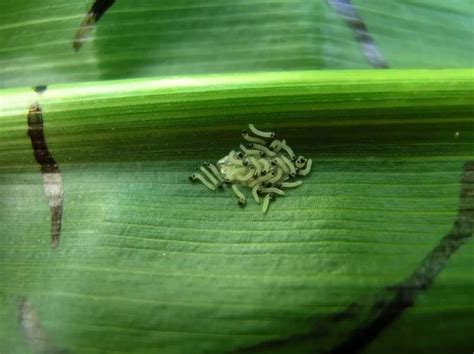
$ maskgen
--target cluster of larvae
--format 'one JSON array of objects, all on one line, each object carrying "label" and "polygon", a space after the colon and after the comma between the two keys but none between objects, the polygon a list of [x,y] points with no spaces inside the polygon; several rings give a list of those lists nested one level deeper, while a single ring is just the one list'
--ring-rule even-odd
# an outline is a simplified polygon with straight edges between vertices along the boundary
[{"label": "cluster of larvae", "polygon": [[242,207],[246,205],[246,196],[240,191],[239,187],[249,187],[255,200],[259,205],[262,199],[262,211],[266,214],[270,202],[278,196],[285,196],[285,189],[300,186],[304,181],[295,179],[299,176],[306,176],[311,171],[312,160],[295,154],[293,150],[284,139],[279,140],[274,132],[265,132],[257,129],[250,123],[248,128],[253,135],[246,130],[241,131],[246,144],[240,144],[239,149],[230,151],[228,155],[219,160],[216,165],[205,161],[200,168],[202,173],[194,173],[188,178],[192,181],[201,181],[208,189],[215,190],[229,184],[238,200],[238,205]]}]

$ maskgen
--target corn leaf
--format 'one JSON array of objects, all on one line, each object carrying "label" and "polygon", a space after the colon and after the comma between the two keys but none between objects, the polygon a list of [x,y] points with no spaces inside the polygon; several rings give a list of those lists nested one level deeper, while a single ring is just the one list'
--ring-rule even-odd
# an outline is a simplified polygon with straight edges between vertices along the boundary
[{"label": "corn leaf", "polygon": [[[58,1],[3,0],[0,6],[0,353],[16,354],[193,353],[472,353],[471,333],[474,329],[473,234],[474,216],[474,49],[473,6],[470,0],[410,0],[388,1],[362,0],[212,0],[205,2],[135,0]],[[302,186],[273,201],[266,216],[245,189],[249,202],[240,209],[230,188],[213,192],[187,179],[206,160],[215,162],[243,142],[240,132],[248,123],[278,132],[299,153],[311,158],[315,164]]]},{"label": "corn leaf", "polygon": [[[473,70],[451,70],[327,71],[193,76],[62,85],[53,85],[39,97],[30,89],[13,89],[2,91],[0,130],[0,200],[2,296],[1,316],[2,350],[9,353],[46,352],[96,353],[283,352],[330,352],[380,316],[372,310],[377,303],[387,306],[400,289],[413,288],[413,272],[420,287],[403,295],[416,302],[416,306],[396,307],[403,319],[367,347],[368,352],[396,352],[401,345],[425,353],[435,350],[469,349],[468,333],[473,330],[472,243],[462,245],[472,234],[472,173],[474,127],[472,114]],[[314,168],[302,186],[272,203],[266,216],[255,203],[240,210],[229,189],[213,192],[186,179],[205,160],[216,161],[241,142],[240,130],[248,123],[277,131],[296,151],[314,159]],[[50,250],[51,213],[43,189],[43,179],[27,133],[28,105],[38,100],[43,110],[45,140],[62,174],[64,198],[60,247]],[[432,289],[428,283],[446,266]],[[436,248],[453,244],[441,253]]]}]

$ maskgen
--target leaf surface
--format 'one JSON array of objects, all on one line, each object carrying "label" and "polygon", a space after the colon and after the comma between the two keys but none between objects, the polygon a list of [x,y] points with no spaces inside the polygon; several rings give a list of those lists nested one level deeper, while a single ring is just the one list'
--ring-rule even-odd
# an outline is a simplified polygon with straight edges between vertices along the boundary
[{"label": "leaf surface", "polygon": [[[352,302],[369,309],[375,295],[406,280],[451,229],[459,211],[463,165],[474,158],[473,70],[318,71],[212,75],[53,85],[40,97],[29,89],[4,89],[0,103],[0,208],[1,351],[25,354],[31,344],[17,325],[17,317],[24,328],[31,316],[18,314],[18,299],[25,297],[35,308],[50,347],[77,353],[181,353],[232,352],[311,331],[317,325],[328,329],[316,350],[326,353],[349,333],[330,317],[344,312]],[[229,190],[211,192],[187,179],[203,160],[217,160],[241,142],[240,131],[248,123],[278,131],[298,152],[314,159],[314,169],[301,186],[274,202],[265,216],[253,202],[241,210]],[[421,339],[409,344],[423,351],[432,333],[418,328],[440,317],[469,334],[472,330],[472,264],[472,243],[463,247],[433,287],[418,296],[420,305],[407,310],[407,327],[392,327],[367,350],[375,352],[392,348],[395,342],[406,345],[413,332]],[[60,246],[55,252],[50,249],[50,212],[43,190],[43,182],[27,132],[28,107],[37,100],[43,109],[45,140],[61,171],[64,190],[64,208]],[[470,348],[467,335],[440,339],[438,348]],[[285,352],[314,352],[313,346],[304,343],[280,347]],[[442,325],[435,325],[436,333],[442,333]],[[346,325],[357,325],[358,316]]]}]

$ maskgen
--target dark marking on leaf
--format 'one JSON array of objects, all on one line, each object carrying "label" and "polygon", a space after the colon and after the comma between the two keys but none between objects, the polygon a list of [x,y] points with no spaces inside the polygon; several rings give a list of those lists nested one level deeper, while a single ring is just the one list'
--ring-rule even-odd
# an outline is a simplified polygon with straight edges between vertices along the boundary
[{"label": "dark marking on leaf", "polygon": [[115,0],[96,0],[88,12],[83,19],[76,34],[73,44],[73,47],[76,52],[78,52],[85,42],[87,38],[88,33],[93,29],[96,24],[105,13],[115,2]]},{"label": "dark marking on leaf", "polygon": [[60,349],[53,344],[48,334],[42,325],[36,309],[24,296],[20,300],[18,307],[18,320],[23,336],[30,347],[32,352],[36,354],[65,354],[69,352],[68,350]]},{"label": "dark marking on leaf", "polygon": [[390,325],[403,314],[404,310],[414,305],[417,296],[421,292],[431,287],[435,278],[442,270],[453,253],[468,239],[472,237],[474,228],[474,179],[474,160],[464,164],[461,182],[460,203],[457,216],[449,233],[441,239],[439,243],[425,258],[409,278],[399,285],[386,289],[386,293],[392,293],[392,297],[381,296],[380,300],[373,305],[369,320],[362,323],[352,331],[347,338],[329,352],[333,354],[345,353],[356,353],[362,350]]},{"label": "dark marking on leaf", "polygon": [[49,205],[51,217],[51,246],[53,249],[58,248],[61,229],[64,195],[62,177],[57,163],[48,149],[44,135],[43,118],[42,110],[39,103],[33,103],[30,107],[27,118],[28,128],[28,134],[31,140],[34,155],[37,162],[40,166],[43,177],[43,187]]},{"label": "dark marking on leaf", "polygon": [[345,19],[347,25],[352,29],[355,38],[359,43],[370,65],[376,68],[389,68],[383,56],[376,45],[365,24],[352,3],[351,0],[328,0],[329,4]]},{"label": "dark marking on leaf", "polygon": [[430,288],[436,277],[443,269],[451,256],[458,250],[460,246],[472,237],[474,230],[474,161],[469,161],[464,164],[461,180],[460,202],[457,215],[453,225],[448,234],[443,237],[435,248],[428,253],[420,264],[406,280],[399,284],[387,287],[373,297],[365,298],[353,303],[342,311],[322,319],[315,320],[310,330],[304,333],[297,333],[285,338],[267,341],[251,347],[238,350],[238,353],[249,353],[272,352],[278,349],[289,349],[293,346],[303,344],[319,353],[340,354],[353,354],[361,352],[365,348],[395,321],[409,308],[415,304],[417,296],[422,292]]},{"label": "dark marking on leaf", "polygon": [[45,85],[38,85],[34,87],[33,86],[34,91],[39,94],[40,94],[44,93],[47,89],[47,86]]}]

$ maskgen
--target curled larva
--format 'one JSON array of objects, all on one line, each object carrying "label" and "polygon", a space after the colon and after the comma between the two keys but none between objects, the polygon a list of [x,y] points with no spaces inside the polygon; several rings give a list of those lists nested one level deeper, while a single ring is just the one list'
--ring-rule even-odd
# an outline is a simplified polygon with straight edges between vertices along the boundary
[{"label": "curled larva", "polygon": [[313,160],[309,159],[306,164],[305,168],[301,170],[300,170],[299,174],[303,176],[305,176],[310,172],[312,165],[312,161]]},{"label": "curled larva", "polygon": [[276,155],[276,153],[272,151],[267,147],[263,145],[255,143],[252,143],[251,146],[253,148],[261,151],[266,155],[272,157]]},{"label": "curled larva", "polygon": [[274,199],[274,195],[272,194],[268,194],[263,198],[262,211],[265,215],[267,211],[268,210],[270,201]]},{"label": "curled larva", "polygon": [[204,165],[211,170],[214,175],[216,176],[220,183],[223,183],[224,181],[224,179],[221,173],[220,173],[215,165],[211,163],[207,162],[205,162]]},{"label": "curled larva", "polygon": [[276,134],[273,132],[267,132],[261,131],[256,128],[255,128],[253,124],[249,124],[249,128],[253,134],[254,134],[261,137],[266,138],[275,138]]},{"label": "curled larva", "polygon": [[216,188],[215,186],[205,179],[202,175],[198,173],[194,173],[189,176],[190,181],[194,181],[198,180],[204,184],[205,186],[211,190],[215,190]]},{"label": "curled larva", "polygon": [[295,161],[295,166],[296,168],[300,168],[300,169],[304,168],[307,161],[307,159],[302,156],[299,156]]},{"label": "curled larva", "polygon": [[246,130],[243,130],[242,133],[243,138],[247,141],[251,143],[256,143],[265,145],[266,143],[266,141],[262,139],[250,136]]},{"label": "curled larva", "polygon": [[253,149],[249,149],[247,148],[242,144],[240,144],[240,148],[244,153],[244,154],[249,156],[251,155],[258,156],[260,157],[264,155],[264,152],[260,150]]},{"label": "curled larva", "polygon": [[281,182],[281,187],[284,188],[291,188],[299,186],[304,182],[301,180],[297,181],[291,182]]},{"label": "curled larva", "polygon": [[254,174],[254,170],[253,169],[246,172],[248,173],[244,175],[238,174],[237,174],[233,177],[238,181],[244,182],[250,180]]},{"label": "curled larva", "polygon": [[204,166],[200,166],[200,169],[206,176],[211,182],[213,184],[216,186],[219,186],[220,184],[220,182],[207,170]]},{"label": "curled larva", "polygon": [[258,204],[260,203],[260,199],[258,193],[258,191],[260,187],[259,185],[255,185],[252,189],[252,196],[253,196],[256,203]]},{"label": "curled larva", "polygon": [[280,180],[283,174],[282,169],[278,168],[275,173],[274,177],[273,177],[267,181],[270,183],[274,183]]},{"label": "curled larva", "polygon": [[244,206],[246,202],[246,199],[244,195],[238,188],[234,183],[232,186],[232,189],[234,193],[237,197],[239,206]]},{"label": "curled larva", "polygon": [[279,140],[274,140],[270,145],[270,149],[271,149],[275,152],[279,152],[281,150],[282,142]]},{"label": "curled larva", "polygon": [[228,154],[227,158],[231,164],[243,166],[243,161],[241,159],[237,158],[237,154],[234,149]]},{"label": "curled larva", "polygon": [[287,145],[285,140],[283,138],[281,148],[287,152],[291,160],[295,160],[296,158],[296,156],[293,150]]}]

